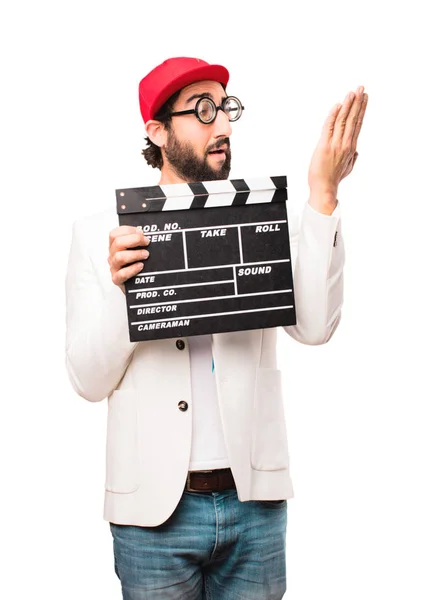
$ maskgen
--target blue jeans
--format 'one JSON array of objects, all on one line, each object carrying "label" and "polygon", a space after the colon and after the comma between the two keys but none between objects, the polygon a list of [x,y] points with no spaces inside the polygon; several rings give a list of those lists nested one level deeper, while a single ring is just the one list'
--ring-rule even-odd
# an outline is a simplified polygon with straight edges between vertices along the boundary
[{"label": "blue jeans", "polygon": [[167,521],[156,527],[145,527],[110,524],[114,546],[115,571],[121,582],[123,600],[281,600],[286,590],[286,562],[285,558],[287,511],[287,501],[239,501],[236,490],[221,492],[184,492],[176,509]]}]

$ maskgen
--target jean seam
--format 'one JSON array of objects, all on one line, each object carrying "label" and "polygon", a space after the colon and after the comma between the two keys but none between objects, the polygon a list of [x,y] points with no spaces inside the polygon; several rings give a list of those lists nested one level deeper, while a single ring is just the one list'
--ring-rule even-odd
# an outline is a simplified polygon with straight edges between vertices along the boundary
[{"label": "jean seam", "polygon": [[214,506],[216,521],[216,538],[213,550],[212,549],[211,555],[209,560],[212,561],[213,558],[218,546],[219,537],[218,532],[219,534],[219,521],[217,508],[216,504],[216,500],[215,496],[213,496]]},{"label": "jean seam", "polygon": [[206,600],[212,600],[211,590],[209,584],[209,579],[207,575],[203,574],[204,579],[204,583],[205,595]]}]

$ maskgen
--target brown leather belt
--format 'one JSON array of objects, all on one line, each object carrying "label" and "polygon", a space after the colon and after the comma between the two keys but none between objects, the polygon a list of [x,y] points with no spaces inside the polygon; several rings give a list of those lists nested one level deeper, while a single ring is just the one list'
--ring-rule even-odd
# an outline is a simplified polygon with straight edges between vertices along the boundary
[{"label": "brown leather belt", "polygon": [[224,469],[218,469],[207,471],[189,471],[185,487],[185,491],[202,492],[217,492],[235,488],[235,482],[230,468],[226,468]]}]

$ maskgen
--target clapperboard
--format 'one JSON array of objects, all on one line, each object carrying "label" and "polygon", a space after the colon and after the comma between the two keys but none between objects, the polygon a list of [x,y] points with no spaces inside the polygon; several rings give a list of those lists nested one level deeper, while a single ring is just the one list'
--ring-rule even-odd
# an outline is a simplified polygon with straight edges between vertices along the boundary
[{"label": "clapperboard", "polygon": [[150,254],[141,273],[125,282],[130,341],[138,341],[291,325],[296,323],[287,213],[286,209],[287,181],[285,176],[249,179],[224,180],[133,188],[116,190],[117,210],[120,225],[130,225],[141,229],[151,242],[148,248]]}]

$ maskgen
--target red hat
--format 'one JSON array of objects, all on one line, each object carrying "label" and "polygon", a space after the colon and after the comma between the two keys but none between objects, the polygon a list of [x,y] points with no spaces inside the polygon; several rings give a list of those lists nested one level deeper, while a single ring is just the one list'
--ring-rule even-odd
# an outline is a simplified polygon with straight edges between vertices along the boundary
[{"label": "red hat", "polygon": [[220,65],[212,65],[200,59],[183,57],[177,57],[168,59],[156,67],[141,80],[139,86],[139,98],[141,114],[145,123],[154,117],[160,107],[176,92],[182,88],[195,82],[205,80],[217,81],[226,87],[229,79],[229,73],[227,69]]}]

